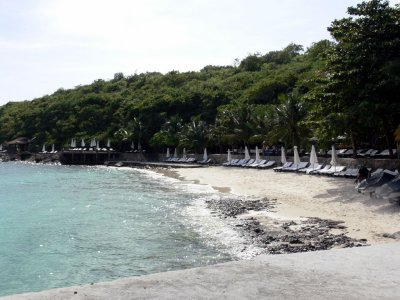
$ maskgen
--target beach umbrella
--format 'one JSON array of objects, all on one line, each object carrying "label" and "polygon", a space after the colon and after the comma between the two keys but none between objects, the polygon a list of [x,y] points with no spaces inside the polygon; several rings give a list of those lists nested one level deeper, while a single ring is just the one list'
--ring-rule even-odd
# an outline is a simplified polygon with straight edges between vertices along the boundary
[{"label": "beach umbrella", "polygon": [[205,148],[204,147],[203,161],[207,161],[208,157],[207,153],[207,149]]},{"label": "beach umbrella", "polygon": [[85,142],[83,138],[81,140],[81,146],[82,148],[85,147]]},{"label": "beach umbrella", "polygon": [[71,139],[70,147],[73,148],[74,148],[74,139]]},{"label": "beach umbrella", "polygon": [[250,156],[247,146],[245,146],[245,159],[249,160],[250,158]]},{"label": "beach umbrella", "polygon": [[44,154],[46,151],[45,144],[43,144],[42,151]]},{"label": "beach umbrella", "polygon": [[132,151],[135,147],[134,141],[132,141],[131,146]]},{"label": "beach umbrella", "polygon": [[260,160],[260,156],[258,146],[256,146],[256,151],[255,149],[256,153],[256,159],[255,157],[256,162],[259,162]]},{"label": "beach umbrella", "polygon": [[56,152],[55,151],[55,145],[53,143],[52,148],[52,153]]},{"label": "beach umbrella", "polygon": [[166,153],[166,158],[169,158],[170,156],[170,151],[168,147]]},{"label": "beach umbrella", "polygon": [[3,151],[3,146],[4,145],[0,144],[0,151]]},{"label": "beach umbrella", "polygon": [[174,153],[174,158],[177,158],[178,156],[177,148],[175,148]]},{"label": "beach umbrella", "polygon": [[294,164],[298,164],[300,163],[300,159],[298,151],[298,147],[296,146],[294,146]]},{"label": "beach umbrella", "polygon": [[312,145],[310,156],[310,164],[313,169],[315,165],[318,164],[317,154],[316,153],[315,147],[316,146]]},{"label": "beach umbrella", "polygon": [[110,143],[110,139],[108,139],[107,142],[107,148],[110,148],[111,147]]},{"label": "beach umbrella", "polygon": [[97,141],[96,146],[97,149],[100,149],[100,146],[99,141]]},{"label": "beach umbrella", "polygon": [[285,150],[284,147],[281,147],[281,163],[284,164],[287,162],[285,154]]},{"label": "beach umbrella", "polygon": [[231,152],[229,148],[228,151],[227,160],[229,163],[232,159],[231,156]]},{"label": "beach umbrella", "polygon": [[335,167],[335,172],[336,170],[336,166],[338,165],[338,161],[336,160],[338,160],[336,150],[335,151],[335,147],[336,146],[332,145],[332,149],[331,158],[330,164]]},{"label": "beach umbrella", "polygon": [[186,148],[183,148],[183,156],[182,156],[185,160],[187,158],[186,153]]}]

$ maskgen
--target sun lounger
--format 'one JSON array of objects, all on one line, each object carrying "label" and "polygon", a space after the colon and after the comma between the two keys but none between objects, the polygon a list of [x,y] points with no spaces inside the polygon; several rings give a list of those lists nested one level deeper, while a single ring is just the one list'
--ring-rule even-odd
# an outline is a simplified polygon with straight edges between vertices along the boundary
[{"label": "sun lounger", "polygon": [[294,172],[304,168],[306,168],[309,163],[307,162],[301,162],[297,164],[292,164],[292,165],[286,168],[283,168],[282,171],[285,171]]},{"label": "sun lounger", "polygon": [[286,167],[284,166],[283,165],[280,171],[284,172],[289,171],[296,170],[298,167],[298,163],[292,163],[291,165]]},{"label": "sun lounger", "polygon": [[238,159],[231,159],[233,160],[223,163],[223,166],[231,166],[233,164],[238,162],[240,160]]},{"label": "sun lounger", "polygon": [[346,166],[330,166],[332,167],[327,170],[323,171],[320,171],[319,174],[322,175],[335,175],[333,174],[338,173],[344,171],[346,168]]},{"label": "sun lounger", "polygon": [[268,161],[266,160],[258,160],[260,161],[255,161],[255,162],[249,165],[246,166],[250,168],[255,168],[259,166],[260,165],[264,164]]},{"label": "sun lounger", "polygon": [[272,169],[275,171],[282,171],[283,168],[287,168],[291,166],[293,163],[294,162],[286,162],[286,163],[279,167],[276,167]]},{"label": "sun lounger", "polygon": [[202,164],[210,164],[212,160],[211,159],[211,158],[206,159],[208,160],[204,160],[204,159],[200,161],[197,161],[197,163]]},{"label": "sun lounger", "polygon": [[255,161],[255,159],[251,159],[249,160],[245,163],[240,166],[242,167],[246,167],[254,163]]},{"label": "sun lounger", "polygon": [[310,174],[319,174],[320,170],[321,171],[327,170],[332,166],[328,164],[329,165],[325,165],[322,169],[322,167],[315,170],[308,171],[305,173]]},{"label": "sun lounger", "polygon": [[276,164],[276,162],[272,160],[271,160],[269,161],[268,161],[265,163],[261,165],[257,166],[257,168],[262,169],[270,168]]},{"label": "sun lounger", "polygon": [[[389,149],[385,149],[387,150],[384,150],[381,152],[374,155],[373,156],[373,157],[380,158],[388,158],[389,156]],[[393,155],[395,156],[397,152],[397,150],[396,149],[392,149]]]},{"label": "sun lounger", "polygon": [[250,159],[241,159],[237,162],[230,165],[232,166],[237,167],[239,166],[243,166],[242,165],[247,163],[249,160]]},{"label": "sun lounger", "polygon": [[385,184],[379,187],[377,187],[375,191],[378,198],[383,198],[389,200],[389,202],[398,202],[395,200],[400,200],[400,198],[396,196],[400,196],[400,178],[398,175],[397,177]]},{"label": "sun lounger", "polygon": [[353,149],[349,149],[341,155],[344,157],[349,157],[353,156],[354,152]]},{"label": "sun lounger", "polygon": [[299,169],[298,172],[302,172],[308,174],[313,171],[316,171],[322,169],[323,165],[321,164],[313,164],[315,165],[311,165],[305,168]]},{"label": "sun lounger", "polygon": [[340,156],[345,156],[345,154],[348,150],[349,152],[349,149],[338,149],[337,152],[337,156],[342,157]]},{"label": "sun lounger", "polygon": [[342,177],[350,178],[351,177],[356,177],[358,176],[359,168],[355,168],[351,167],[339,172],[334,173],[333,176]]},{"label": "sun lounger", "polygon": [[399,177],[399,173],[396,171],[394,172],[389,170],[385,170],[383,171],[375,174],[369,178],[366,179],[359,183],[356,187],[360,192],[367,192],[373,193],[379,187],[393,180],[394,179]]},{"label": "sun lounger", "polygon": [[310,174],[320,174],[322,171],[322,173],[327,171],[333,166],[329,165],[325,165],[325,167],[319,170],[313,171],[315,172],[310,172]]}]

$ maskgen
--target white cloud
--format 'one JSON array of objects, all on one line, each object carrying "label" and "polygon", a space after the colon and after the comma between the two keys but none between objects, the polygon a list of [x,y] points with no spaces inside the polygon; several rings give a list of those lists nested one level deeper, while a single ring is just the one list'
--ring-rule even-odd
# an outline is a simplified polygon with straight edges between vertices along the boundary
[{"label": "white cloud", "polygon": [[[98,78],[111,78],[116,71],[131,74],[135,72],[181,70],[179,71],[198,70],[207,65],[224,65],[231,64],[235,58],[242,58],[250,53],[259,52],[263,53],[283,48],[291,42],[299,43],[308,46],[313,42],[329,37],[326,28],[334,18],[340,18],[346,16],[346,7],[361,2],[357,0],[341,0],[331,1],[309,0],[100,0],[32,0],[0,1],[0,68],[2,72],[0,78],[0,104],[6,101],[28,99],[51,93],[61,87],[70,88],[77,85],[89,83]],[[390,2],[399,4],[399,0]]]}]

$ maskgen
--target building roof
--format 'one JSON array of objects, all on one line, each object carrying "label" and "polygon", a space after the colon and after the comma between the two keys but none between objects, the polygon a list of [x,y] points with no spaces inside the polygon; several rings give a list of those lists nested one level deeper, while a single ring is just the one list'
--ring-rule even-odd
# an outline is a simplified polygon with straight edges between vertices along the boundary
[{"label": "building roof", "polygon": [[19,137],[11,141],[6,142],[6,144],[11,145],[21,145],[28,144],[31,140],[29,138],[25,137]]}]

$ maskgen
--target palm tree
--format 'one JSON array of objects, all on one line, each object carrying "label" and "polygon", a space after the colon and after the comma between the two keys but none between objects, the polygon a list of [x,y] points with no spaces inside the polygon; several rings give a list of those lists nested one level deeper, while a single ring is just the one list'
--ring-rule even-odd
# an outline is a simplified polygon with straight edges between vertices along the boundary
[{"label": "palm tree", "polygon": [[308,134],[308,130],[304,123],[304,119],[307,113],[307,110],[304,104],[301,100],[299,93],[295,91],[285,96],[280,96],[280,104],[274,108],[272,118],[273,122],[272,129],[268,135],[275,141],[281,140],[285,142],[286,145],[301,145],[304,140],[307,139]]},{"label": "palm tree", "polygon": [[187,124],[180,133],[180,145],[194,149],[195,153],[200,149],[204,147],[206,143],[207,131],[206,123],[200,120],[191,119],[193,120]]},{"label": "palm tree", "polygon": [[132,135],[129,131],[124,128],[119,128],[114,134],[115,139],[116,139],[118,144],[118,148],[122,151],[129,142],[132,137]]}]

